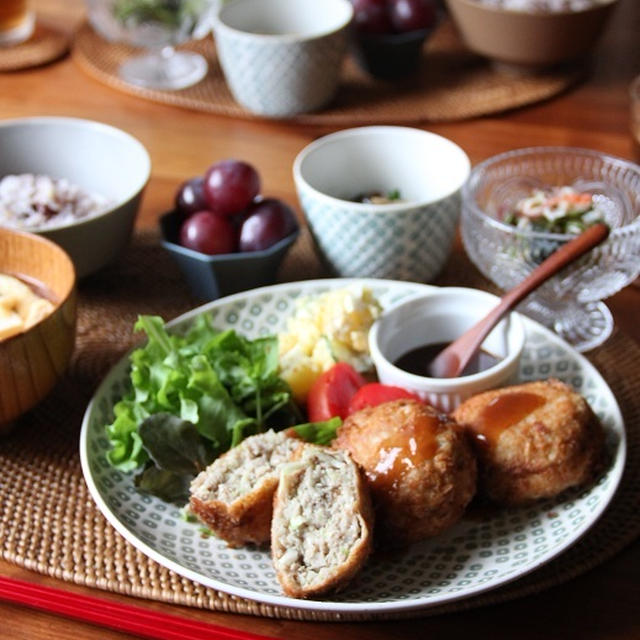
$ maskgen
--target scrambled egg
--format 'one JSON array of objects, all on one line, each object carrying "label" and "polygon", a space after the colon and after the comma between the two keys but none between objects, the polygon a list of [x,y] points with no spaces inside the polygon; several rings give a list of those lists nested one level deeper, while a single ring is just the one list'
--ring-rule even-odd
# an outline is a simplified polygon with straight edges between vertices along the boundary
[{"label": "scrambled egg", "polygon": [[287,330],[279,335],[280,376],[288,382],[297,401],[303,403],[315,379],[339,361],[346,362],[359,371],[367,371],[372,365],[368,348],[368,331],[383,309],[368,288],[355,285],[299,300],[295,314],[288,321]]},{"label": "scrambled egg", "polygon": [[53,311],[54,307],[50,302],[34,293],[25,283],[14,277],[0,273],[0,341],[27,330]]}]

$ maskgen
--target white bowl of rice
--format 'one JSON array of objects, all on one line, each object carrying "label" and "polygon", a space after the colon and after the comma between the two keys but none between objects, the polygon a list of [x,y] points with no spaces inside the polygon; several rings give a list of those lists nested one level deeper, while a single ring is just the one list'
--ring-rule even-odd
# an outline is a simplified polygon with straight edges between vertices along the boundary
[{"label": "white bowl of rice", "polygon": [[129,243],[143,190],[149,180],[151,165],[149,156],[143,145],[131,135],[112,126],[88,120],[58,117],[37,117],[0,121],[0,226],[44,235],[63,247],[72,258],[78,277],[89,275],[115,259]]}]

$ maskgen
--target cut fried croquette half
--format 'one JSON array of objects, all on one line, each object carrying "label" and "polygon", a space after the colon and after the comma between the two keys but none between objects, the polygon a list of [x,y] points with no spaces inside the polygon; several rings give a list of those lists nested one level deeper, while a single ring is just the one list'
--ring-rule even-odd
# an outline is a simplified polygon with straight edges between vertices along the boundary
[{"label": "cut fried croquette half", "polygon": [[289,460],[296,449],[301,446],[301,440],[282,432],[270,431],[249,437],[217,459],[196,477],[191,484],[190,509],[208,528],[234,548],[248,543],[264,544],[269,542],[274,494],[276,490],[281,466]]},{"label": "cut fried croquette half", "polygon": [[273,562],[278,580],[287,595],[299,598],[312,597],[344,586],[364,564],[371,550],[373,513],[367,488],[360,471],[347,452],[311,445],[304,445],[299,452],[299,458],[283,467],[274,503],[271,541]]},{"label": "cut fried croquette half", "polygon": [[470,431],[475,438],[480,470],[480,491],[496,502],[513,505],[524,504],[537,499],[553,497],[568,488],[585,484],[594,478],[603,463],[604,435],[600,422],[584,398],[567,385],[555,379],[538,381],[482,393],[467,400],[453,414],[456,420]]}]

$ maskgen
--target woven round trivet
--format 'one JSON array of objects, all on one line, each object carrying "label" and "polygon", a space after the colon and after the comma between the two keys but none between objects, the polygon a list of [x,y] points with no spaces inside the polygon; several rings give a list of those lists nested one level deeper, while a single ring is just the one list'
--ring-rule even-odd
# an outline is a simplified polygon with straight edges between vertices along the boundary
[{"label": "woven round trivet", "polygon": [[26,42],[10,47],[0,47],[0,72],[16,71],[42,65],[56,60],[64,55],[68,51],[70,44],[69,37],[65,34],[37,21],[34,33]]},{"label": "woven round trivet", "polygon": [[[410,79],[393,84],[373,79],[359,69],[350,58],[345,64],[341,86],[334,102],[323,111],[294,117],[295,122],[319,125],[349,125],[371,123],[399,123],[453,121],[496,113],[548,99],[572,86],[584,76],[584,69],[576,65],[538,73],[519,74],[499,69],[487,61],[466,51],[460,42],[451,23],[445,21],[426,44],[421,72]],[[114,88],[154,101],[225,115],[250,118],[256,117],[235,102],[228,89],[218,63],[212,38],[188,44],[185,48],[201,53],[208,59],[210,68],[207,77],[197,85],[178,91],[149,90],[125,83],[118,75],[118,68],[124,60],[141,51],[125,45],[109,43],[99,37],[88,24],[83,24],[76,35],[72,52],[74,60],[90,75]]]},{"label": "woven round trivet", "polygon": [[[178,270],[159,246],[156,235],[138,236],[122,261],[81,283],[77,347],[70,371],[46,401],[20,420],[12,435],[0,441],[0,557],[28,569],[82,585],[145,598],[208,609],[282,618],[322,621],[384,619],[437,614],[501,602],[540,591],[574,577],[607,560],[640,534],[640,383],[637,374],[640,348],[630,339],[619,333],[590,357],[613,390],[623,410],[628,436],[628,460],[622,483],[609,508],[588,534],[554,561],[513,583],[479,596],[418,612],[387,614],[333,614],[270,606],[208,589],[162,567],[128,544],[105,520],[92,501],[81,473],[78,451],[79,428],[86,405],[105,372],[133,344],[132,325],[138,313],[158,313],[169,319],[193,306]],[[281,280],[317,277],[323,273],[312,251],[309,235],[305,233],[283,265]],[[462,256],[455,256],[437,283],[485,287],[485,283]]]}]

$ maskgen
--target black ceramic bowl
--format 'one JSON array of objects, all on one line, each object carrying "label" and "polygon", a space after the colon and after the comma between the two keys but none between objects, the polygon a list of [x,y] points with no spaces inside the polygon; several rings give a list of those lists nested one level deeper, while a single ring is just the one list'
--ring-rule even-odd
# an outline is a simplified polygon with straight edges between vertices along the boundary
[{"label": "black ceramic bowl", "polygon": [[162,216],[160,220],[163,247],[169,251],[182,271],[191,289],[196,296],[204,300],[213,300],[223,296],[261,286],[272,284],[276,281],[278,269],[284,257],[299,235],[299,229],[266,250],[251,252],[240,252],[210,256],[178,245],[179,228],[183,218],[182,214],[174,210]]},{"label": "black ceramic bowl", "polygon": [[354,56],[362,69],[375,77],[387,80],[402,79],[417,71],[422,61],[424,44],[428,36],[433,32],[433,28],[428,28],[402,33],[378,34],[355,34],[353,45]]}]

